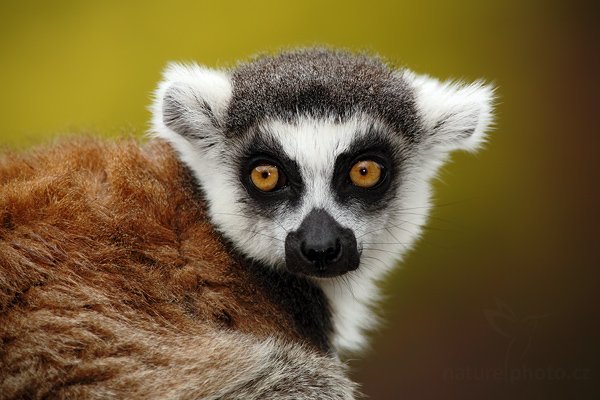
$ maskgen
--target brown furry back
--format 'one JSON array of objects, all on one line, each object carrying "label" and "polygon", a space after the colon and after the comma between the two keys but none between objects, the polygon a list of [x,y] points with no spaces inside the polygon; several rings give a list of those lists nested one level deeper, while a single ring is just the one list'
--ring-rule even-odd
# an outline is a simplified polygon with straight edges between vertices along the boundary
[{"label": "brown furry back", "polygon": [[[285,398],[285,379],[307,380],[313,390],[346,386],[341,395],[319,396],[304,398],[351,398],[352,387],[343,375],[343,367],[312,347],[295,325],[292,316],[268,295],[262,283],[251,275],[228,251],[205,217],[203,204],[189,176],[166,143],[154,142],[141,146],[135,141],[108,142],[86,139],[62,144],[21,155],[10,154],[0,157],[0,398],[77,397],[104,397],[263,398]],[[271,379],[277,384],[269,386],[264,379]]]}]

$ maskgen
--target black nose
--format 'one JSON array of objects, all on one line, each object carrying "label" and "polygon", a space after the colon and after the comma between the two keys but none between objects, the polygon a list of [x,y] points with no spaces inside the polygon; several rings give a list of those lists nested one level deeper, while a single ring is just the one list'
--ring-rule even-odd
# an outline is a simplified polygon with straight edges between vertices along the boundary
[{"label": "black nose", "polygon": [[341,275],[351,270],[358,268],[359,262],[359,256],[355,237],[351,229],[343,227],[323,209],[315,209],[310,212],[303,221],[297,231],[289,233],[285,241],[286,259],[286,266],[290,271],[307,275],[324,277]]},{"label": "black nose", "polygon": [[329,264],[335,262],[342,255],[342,248],[340,239],[338,237],[334,242],[322,243],[314,242],[308,243],[305,241],[301,243],[301,249],[302,253],[307,260],[313,263],[323,265]]}]

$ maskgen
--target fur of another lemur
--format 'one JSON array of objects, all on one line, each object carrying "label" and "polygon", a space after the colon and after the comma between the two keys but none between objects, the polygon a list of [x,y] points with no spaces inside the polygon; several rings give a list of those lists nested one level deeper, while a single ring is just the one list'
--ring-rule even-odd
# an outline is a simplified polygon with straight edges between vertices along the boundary
[{"label": "fur of another lemur", "polygon": [[391,66],[376,56],[324,49],[300,49],[257,58],[230,69],[217,70],[192,64],[170,64],[157,88],[152,106],[152,139],[148,143],[78,139],[22,154],[5,154],[0,159],[0,398],[95,397],[238,399],[353,399],[357,393],[339,356],[365,349],[366,332],[376,324],[373,306],[379,298],[378,285],[419,238],[431,205],[431,180],[453,150],[476,150],[485,140],[492,118],[493,88],[483,83],[444,82]]},{"label": "fur of another lemur", "polygon": [[326,341],[306,328],[321,321],[305,321],[293,307],[298,300],[326,314],[321,294],[302,280],[264,273],[234,257],[204,216],[204,204],[190,177],[168,145],[157,140],[141,147],[134,141],[109,142],[79,139],[21,155],[8,153],[0,158],[0,398],[97,398],[350,399],[355,386],[345,376],[345,366],[327,354]]}]

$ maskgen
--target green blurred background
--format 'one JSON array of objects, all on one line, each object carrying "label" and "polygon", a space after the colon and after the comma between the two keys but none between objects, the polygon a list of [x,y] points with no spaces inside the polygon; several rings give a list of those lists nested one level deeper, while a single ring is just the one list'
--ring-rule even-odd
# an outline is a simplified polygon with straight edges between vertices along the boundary
[{"label": "green blurred background", "polygon": [[375,51],[394,62],[442,78],[483,78],[496,82],[500,96],[497,125],[487,149],[475,156],[458,153],[436,182],[436,208],[425,237],[384,287],[387,298],[380,311],[387,322],[374,336],[371,350],[351,361],[355,377],[372,399],[571,399],[600,398],[598,327],[599,310],[599,168],[600,132],[598,122],[600,12],[593,2],[455,0],[451,2],[279,1],[210,2],[196,1],[72,1],[41,2],[3,0],[0,6],[0,146],[20,149],[72,132],[91,132],[103,135],[142,135],[148,124],[149,96],[167,60],[195,60],[211,66],[226,66],[255,53],[299,45],[323,44]]}]

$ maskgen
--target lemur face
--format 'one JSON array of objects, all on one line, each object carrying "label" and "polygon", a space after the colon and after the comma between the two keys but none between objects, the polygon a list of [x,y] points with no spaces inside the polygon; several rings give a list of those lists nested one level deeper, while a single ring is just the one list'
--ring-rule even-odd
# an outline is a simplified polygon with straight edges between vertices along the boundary
[{"label": "lemur face", "polygon": [[343,122],[333,120],[302,117],[293,122],[274,120],[265,121],[234,147],[239,149],[238,174],[243,190],[239,190],[236,209],[244,216],[254,216],[249,220],[258,240],[245,250],[272,264],[284,266],[292,272],[318,277],[330,277],[344,274],[359,267],[362,252],[369,248],[369,243],[380,241],[393,213],[397,211],[397,200],[405,154],[402,139],[383,125],[364,115],[356,115]]},{"label": "lemur face", "polygon": [[420,233],[429,209],[429,181],[452,149],[473,149],[480,143],[491,120],[492,89],[479,83],[468,85],[445,83],[404,70],[393,70],[377,58],[318,49],[297,51],[259,59],[230,71],[217,71],[195,66],[171,65],[165,74],[165,79],[158,89],[153,109],[155,134],[171,142],[194,173],[207,199],[209,214],[217,229],[245,256],[294,273],[325,279],[365,271],[372,275],[384,273],[411,246]]}]

